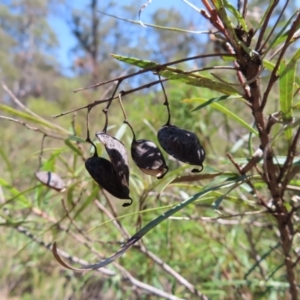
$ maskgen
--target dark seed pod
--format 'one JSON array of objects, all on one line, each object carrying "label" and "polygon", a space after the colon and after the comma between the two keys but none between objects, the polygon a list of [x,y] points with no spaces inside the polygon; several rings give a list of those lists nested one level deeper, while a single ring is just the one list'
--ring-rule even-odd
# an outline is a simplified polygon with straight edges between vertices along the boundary
[{"label": "dark seed pod", "polygon": [[43,184],[48,187],[53,189],[57,191],[61,191],[65,189],[65,184],[61,178],[60,177],[60,176],[55,173],[51,172],[43,171],[39,171],[35,173],[36,178]]},{"label": "dark seed pod", "polygon": [[163,178],[166,173],[168,172],[168,168],[165,162],[163,155],[158,147],[152,142],[148,140],[140,139],[142,140],[137,140],[133,139],[131,146],[131,151],[132,159],[141,170],[148,175],[155,176],[159,179]]},{"label": "dark seed pod", "polygon": [[132,200],[129,195],[129,190],[128,186],[125,186],[121,183],[112,163],[104,158],[95,156],[94,156],[87,159],[85,163],[85,167],[93,179],[104,189],[117,198],[122,199],[130,199],[131,202],[123,204],[124,207],[131,205]]},{"label": "dark seed pod", "polygon": [[129,196],[130,191],[129,188],[129,173],[128,158],[126,150],[124,146],[120,141],[104,132],[97,132],[96,136],[102,144],[103,143],[109,156],[111,161],[95,156],[86,161],[86,168],[97,183],[109,192],[114,196],[121,199],[130,199],[131,202],[123,204],[123,206],[127,206],[131,205],[132,200]]},{"label": "dark seed pod", "polygon": [[167,153],[180,161],[193,165],[197,165],[202,167],[201,170],[193,169],[193,172],[200,172],[203,168],[202,164],[205,158],[205,152],[198,139],[195,133],[179,128],[173,125],[164,125],[158,132],[158,139],[162,147]]},{"label": "dark seed pod", "polygon": [[122,142],[121,142],[117,139],[103,132],[99,132],[95,134],[97,135],[96,136],[102,144],[103,143],[110,158],[113,167],[123,187],[128,189],[129,183],[129,173],[128,158],[126,150]]}]

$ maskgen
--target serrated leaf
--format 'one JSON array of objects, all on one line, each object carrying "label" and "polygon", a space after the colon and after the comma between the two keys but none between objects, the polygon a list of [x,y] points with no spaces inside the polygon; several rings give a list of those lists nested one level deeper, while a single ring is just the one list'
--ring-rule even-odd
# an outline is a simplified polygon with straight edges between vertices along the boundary
[{"label": "serrated leaf", "polygon": [[[256,135],[258,135],[258,132],[250,125],[242,119],[235,114],[233,112],[222,105],[218,103],[211,103],[210,106],[216,109],[223,113],[233,120],[237,121],[239,123],[248,130]],[[185,99],[184,102],[191,103],[199,103],[201,104],[192,110],[193,111],[195,111],[199,109],[197,108],[208,100],[201,98],[191,98],[189,99]]]},{"label": "serrated leaf", "polygon": [[[233,93],[235,94],[239,94],[239,92],[229,85],[197,74],[185,74],[185,71],[180,69],[169,67],[163,67],[159,72],[160,75],[171,80],[175,80],[189,85],[206,88],[225,94],[230,95]],[[153,71],[155,71],[155,67],[159,67],[160,65],[154,62],[145,60],[141,60],[136,58],[123,56],[112,54],[112,58],[113,57],[123,62],[133,65],[137,66],[144,69],[153,68]]]}]

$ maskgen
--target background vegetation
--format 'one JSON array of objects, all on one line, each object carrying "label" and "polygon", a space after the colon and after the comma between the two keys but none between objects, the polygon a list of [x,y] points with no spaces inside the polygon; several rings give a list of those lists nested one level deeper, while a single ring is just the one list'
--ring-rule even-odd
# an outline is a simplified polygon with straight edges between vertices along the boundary
[{"label": "background vegetation", "polygon": [[[121,6],[112,2],[105,4],[96,0],[86,1],[83,8],[74,8],[71,1],[10,0],[0,3],[0,67],[2,84],[0,110],[1,141],[0,148],[0,233],[1,253],[0,294],[5,299],[297,299],[299,295],[300,269],[299,200],[299,70],[297,64],[300,54],[298,41],[300,18],[295,1],[255,1],[231,3],[224,1],[195,1],[195,5],[206,8],[199,13],[185,0],[187,15],[174,4],[149,14],[151,4],[140,11],[143,22],[157,25],[146,27],[128,22],[135,19],[144,2]],[[95,183],[84,167],[84,161],[94,153],[86,141],[86,109],[55,118],[51,117],[110,97],[115,83],[108,84],[74,93],[76,89],[130,74],[155,66],[147,61],[158,63],[151,71],[123,80],[120,89],[129,94],[122,97],[127,114],[138,138],[157,142],[156,132],[168,121],[161,85],[153,85],[131,93],[132,89],[158,80],[156,72],[169,80],[164,83],[172,114],[172,123],[196,133],[206,152],[204,170],[199,174],[191,173],[191,166],[178,162],[164,152],[170,171],[162,180],[143,174],[130,159],[130,187],[133,206],[122,208],[123,202],[113,197]],[[74,267],[87,266],[110,256],[150,222],[151,230],[116,261],[99,269],[82,273],[66,269],[56,261],[51,251],[53,242],[57,242],[59,255]],[[52,15],[61,16],[68,25],[76,45],[69,53],[68,69],[57,57],[59,32],[53,30],[51,20]],[[109,113],[109,133],[122,141],[129,150],[133,135],[123,121],[123,114],[117,101],[113,101]],[[62,178],[66,188],[59,192],[40,183],[35,176],[36,171],[54,172]],[[93,141],[95,132],[102,130],[105,120],[102,104],[92,108],[90,115],[90,130]],[[162,64],[197,55],[200,57],[166,67]],[[96,142],[100,157],[107,157],[104,147]],[[98,10],[127,19],[123,20],[102,14]],[[166,213],[170,216],[164,220],[152,221]]]}]

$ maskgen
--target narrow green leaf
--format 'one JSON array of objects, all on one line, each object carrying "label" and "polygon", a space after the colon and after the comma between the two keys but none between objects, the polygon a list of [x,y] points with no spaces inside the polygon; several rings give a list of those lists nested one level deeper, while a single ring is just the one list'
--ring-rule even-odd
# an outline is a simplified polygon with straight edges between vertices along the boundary
[{"label": "narrow green leaf", "polygon": [[253,271],[256,267],[260,265],[260,263],[264,260],[275,250],[280,246],[280,243],[277,243],[276,245],[264,253],[256,263],[251,266],[251,267],[244,276],[245,281],[248,277]]},{"label": "narrow green leaf", "polygon": [[243,44],[241,40],[239,40],[236,34],[235,27],[234,25],[229,18],[226,11],[225,6],[226,6],[225,1],[227,0],[218,0],[214,1],[214,4],[218,13],[220,16],[220,17],[224,23],[226,28],[229,33],[229,36],[231,36],[236,44],[242,46],[244,49],[248,54],[250,53],[250,49],[248,49],[244,43]]},{"label": "narrow green leaf", "polygon": [[[171,80],[175,80],[189,85],[206,88],[225,94],[230,95],[233,93],[235,94],[239,94],[239,92],[229,85],[197,74],[185,74],[185,71],[180,69],[170,67],[166,67],[159,71],[160,75]],[[158,68],[160,65],[154,62],[139,59],[131,57],[126,57],[118,55],[112,54],[112,58],[113,57],[123,62],[140,67],[146,69],[151,68],[155,69],[156,65]]]},{"label": "narrow green leaf", "polygon": [[215,210],[217,210],[222,202],[229,193],[236,188],[241,184],[244,182],[239,178],[237,178],[237,180],[235,184],[224,194],[217,198],[212,205],[212,208]]},{"label": "narrow green leaf", "polygon": [[[79,268],[75,268],[67,264],[60,256],[57,250],[56,242],[53,243],[52,250],[54,256],[58,262],[66,268],[76,271],[82,271],[87,270],[98,269],[107,265],[111,263],[121,256],[132,246],[139,240],[147,233],[162,222],[182,209],[192,203],[200,197],[212,191],[218,190],[223,187],[224,183],[220,185],[216,186],[207,189],[204,188],[198,193],[194,195],[188,199],[182,202],[150,222],[135,234],[124,244],[123,244],[121,248],[111,256],[101,261],[91,265],[85,266],[80,269]],[[249,176],[241,176],[240,181],[244,181]],[[239,179],[235,179],[236,183]],[[224,184],[228,185],[228,181]]]},{"label": "narrow green leaf", "polygon": [[82,143],[86,143],[86,140],[79,137],[78,136],[70,135],[67,139],[67,140],[72,141],[74,141]]},{"label": "narrow green leaf", "polygon": [[297,102],[293,107],[293,109],[299,109],[300,107],[300,102]]},{"label": "narrow green leaf", "polygon": [[[203,173],[195,175],[187,175],[179,176],[172,180],[170,183],[171,184],[183,182],[190,182],[202,180],[211,179],[224,174],[226,173],[224,172],[216,172],[212,173]],[[227,173],[225,174],[230,175],[232,173]]]},{"label": "narrow green leaf", "polygon": [[[211,103],[210,106],[218,110],[226,115],[230,118],[238,122],[239,123],[248,130],[256,135],[258,135],[258,132],[250,125],[242,119],[235,114],[230,110],[218,103]],[[192,98],[188,99],[185,99],[184,102],[193,103],[200,103],[200,105],[201,105],[208,100],[200,98],[199,98]],[[198,106],[191,111],[195,111],[199,109],[197,108],[200,106]]]},{"label": "narrow green leaf", "polygon": [[[294,18],[298,13],[297,9],[288,20],[285,24],[286,25],[282,26],[280,31],[279,32],[271,42],[269,46],[266,51],[266,53],[275,46],[285,42],[288,36],[290,31],[289,28],[287,31],[286,29],[291,23]],[[300,27],[300,24],[298,24],[297,29],[297,31]],[[296,40],[292,39],[291,42],[295,41]]]},{"label": "narrow green leaf", "polygon": [[[60,156],[60,154],[64,152],[67,149],[63,148],[59,148],[52,152],[51,156],[46,160],[43,162],[41,170],[55,172],[55,164],[56,158]],[[44,151],[46,150],[45,148]]]},{"label": "narrow green leaf", "polygon": [[[267,70],[272,71],[273,71],[274,67],[275,69],[275,64],[270,62],[271,61],[268,61],[264,59],[263,61],[263,65]],[[295,77],[295,82],[297,85],[297,87],[300,87],[300,77],[298,76]]]},{"label": "narrow green leaf", "polygon": [[0,104],[0,110],[4,111],[13,115],[21,118],[25,120],[35,122],[33,123],[41,124],[46,127],[60,131],[56,125],[49,122],[45,120],[37,118],[25,112],[19,111],[13,108],[3,104]]},{"label": "narrow green leaf", "polygon": [[[235,99],[239,99],[243,97],[239,95],[237,95],[227,96],[225,95],[223,96],[212,98],[208,100],[204,98],[197,98],[200,99],[203,101],[205,101],[204,103],[198,106],[194,109],[191,111],[195,111],[203,108],[213,103],[218,102],[224,100]],[[190,100],[188,99],[184,99],[183,102],[185,102],[185,100]]]},{"label": "narrow green leaf", "polygon": [[263,65],[267,70],[272,71],[273,71],[274,67],[275,69],[275,64],[265,59],[263,61]]},{"label": "narrow green leaf", "polygon": [[[1,146],[0,148],[0,155],[5,163],[6,165],[11,178],[11,182],[13,179],[13,171],[14,171],[11,163],[9,159],[4,151],[4,150]],[[3,173],[3,170],[2,171]]]},{"label": "narrow green leaf", "polygon": [[[279,76],[280,96],[280,105],[282,116],[284,122],[289,123],[292,119],[292,108],[294,89],[294,85],[296,70],[296,63],[293,59],[285,66],[285,61],[281,62],[279,70],[280,78]],[[285,131],[285,135],[288,141],[291,141],[292,137],[292,128],[288,127]]]},{"label": "narrow green leaf", "polygon": [[67,139],[66,141],[65,139],[65,144],[76,154],[79,156],[82,156],[82,154],[80,150],[76,147],[75,146],[71,141]]},{"label": "narrow green leaf", "polygon": [[2,186],[4,188],[9,191],[12,196],[15,197],[16,203],[21,204],[22,208],[31,207],[31,203],[28,200],[24,195],[26,191],[24,192],[20,192],[19,190],[12,186],[2,178],[0,178],[0,183]]},{"label": "narrow green leaf", "polygon": [[224,0],[225,7],[234,15],[238,22],[242,27],[245,32],[249,32],[248,31],[247,25],[244,19],[238,10],[230,3],[226,0]]}]

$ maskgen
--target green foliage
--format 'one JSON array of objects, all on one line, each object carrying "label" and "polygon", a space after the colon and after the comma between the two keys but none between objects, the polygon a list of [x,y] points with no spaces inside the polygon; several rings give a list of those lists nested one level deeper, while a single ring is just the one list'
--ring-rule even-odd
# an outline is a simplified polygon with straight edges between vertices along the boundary
[{"label": "green foliage", "polygon": [[[250,22],[229,1],[214,1],[219,20],[212,25],[221,24],[219,31],[234,50],[240,68],[227,71],[213,69],[220,75],[212,78],[205,67],[191,73],[189,63],[162,65],[160,56],[155,62],[150,49],[139,59],[126,53],[132,46],[116,47],[120,55],[112,55],[117,60],[132,65],[149,72],[132,74],[117,74],[125,92],[122,99],[128,120],[134,129],[136,138],[150,140],[159,145],[156,132],[167,122],[168,112],[164,95],[160,88],[152,87],[129,93],[135,86],[149,83],[153,72],[168,80],[164,85],[168,98],[172,124],[196,133],[207,154],[203,171],[197,174],[191,173],[192,167],[176,160],[163,151],[170,170],[162,180],[143,174],[130,158],[130,194],[134,203],[129,207],[122,207],[123,202],[109,194],[92,180],[85,168],[85,160],[94,154],[94,149],[86,140],[86,109],[79,109],[90,103],[89,128],[91,139],[96,145],[99,156],[109,159],[103,146],[95,137],[95,133],[103,129],[105,122],[104,108],[107,102],[96,105],[94,100],[109,98],[115,85],[104,85],[74,94],[72,90],[94,80],[98,68],[86,70],[81,74],[75,72],[73,78],[54,76],[43,93],[37,95],[30,93],[18,102],[9,88],[14,80],[19,80],[19,74],[12,75],[20,66],[9,67],[3,62],[0,67],[7,70],[0,112],[1,135],[3,142],[0,146],[0,240],[2,247],[2,271],[0,275],[0,292],[8,298],[23,299],[233,299],[295,299],[300,280],[298,243],[299,219],[299,154],[296,147],[299,135],[298,63],[300,51],[292,49],[297,38],[289,34],[299,28],[299,17],[295,14],[277,27],[272,36],[261,35],[269,43],[262,48],[258,41],[261,30],[257,31],[250,44],[239,36],[236,26],[247,36]],[[108,133],[122,141],[129,154],[133,135],[126,124],[119,103],[114,99],[108,111]],[[66,183],[66,189],[59,192],[38,181],[34,175],[37,170],[55,172]],[[101,51],[96,53],[95,62],[108,57],[113,46],[108,38],[112,21],[101,20],[103,41]],[[169,25],[172,32],[182,14],[172,11],[172,20],[168,19],[166,10],[152,18],[160,30]],[[81,16],[73,25],[84,34],[89,34],[90,13],[82,14],[74,12],[73,17]],[[46,44],[54,43],[45,20],[40,20],[42,25],[33,34]],[[111,79],[122,66],[107,60],[100,77],[105,81]],[[158,30],[158,40],[170,47],[179,42]],[[0,38],[7,50],[19,41],[10,38],[0,30]],[[48,69],[32,67],[41,79],[54,74],[52,68]],[[208,69],[218,65],[224,66],[224,62],[214,56],[207,63]],[[271,2],[258,28],[265,24],[270,27],[268,13],[273,10]],[[50,251],[54,244],[63,262],[59,265]],[[90,263],[94,272],[74,273],[69,267],[89,269]],[[8,25],[14,17],[8,8],[2,11]],[[78,51],[91,56],[78,37]],[[51,117],[77,108],[77,112],[54,119]],[[189,54],[190,43],[183,48],[184,57]],[[126,44],[129,40],[125,39],[114,45]],[[176,50],[169,52],[172,57],[177,57]],[[178,37],[186,33],[176,30]],[[284,45],[290,52],[281,52]],[[227,84],[235,79],[236,85]],[[277,50],[282,56],[274,56]],[[285,235],[291,227],[290,235]]]}]

